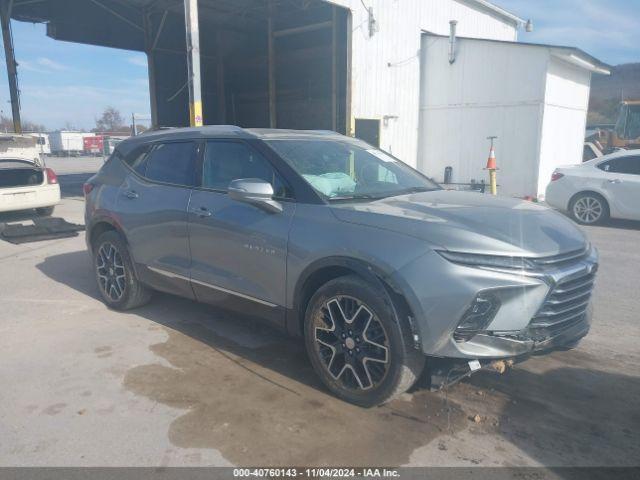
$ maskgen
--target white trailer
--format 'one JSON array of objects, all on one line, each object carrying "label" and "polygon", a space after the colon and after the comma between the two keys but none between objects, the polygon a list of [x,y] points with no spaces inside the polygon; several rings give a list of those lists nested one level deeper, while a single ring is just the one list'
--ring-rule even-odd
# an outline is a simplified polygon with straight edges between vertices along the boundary
[{"label": "white trailer", "polygon": [[66,131],[62,130],[49,133],[49,138],[51,153],[57,156],[77,156],[82,155],[84,148],[83,138],[86,134],[86,133],[75,131]]},{"label": "white trailer", "polygon": [[609,67],[577,48],[482,39],[456,38],[452,54],[449,36],[424,34],[421,51],[421,82],[418,169],[442,182],[446,167],[452,167],[452,183],[488,180],[486,165],[490,144],[486,137],[496,136],[499,194],[542,199],[553,170],[560,165],[581,164],[591,77],[592,73],[609,74]]},{"label": "white trailer", "polygon": [[45,133],[28,133],[29,136],[36,138],[38,147],[40,154],[45,155],[50,155],[51,153],[49,138],[49,135]]}]

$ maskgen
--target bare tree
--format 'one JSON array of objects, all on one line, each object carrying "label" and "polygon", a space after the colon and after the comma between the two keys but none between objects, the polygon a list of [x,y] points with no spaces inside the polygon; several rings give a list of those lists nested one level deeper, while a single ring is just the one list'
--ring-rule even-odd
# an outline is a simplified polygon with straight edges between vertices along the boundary
[{"label": "bare tree", "polygon": [[94,131],[99,132],[125,132],[130,131],[130,127],[126,125],[121,113],[112,106],[107,106],[103,112],[100,118],[96,119],[96,126]]},{"label": "bare tree", "polygon": [[[25,132],[45,132],[46,130],[45,125],[35,123],[28,120],[22,120],[22,130]],[[13,132],[14,128],[13,122],[10,118],[0,114],[0,132]]]}]

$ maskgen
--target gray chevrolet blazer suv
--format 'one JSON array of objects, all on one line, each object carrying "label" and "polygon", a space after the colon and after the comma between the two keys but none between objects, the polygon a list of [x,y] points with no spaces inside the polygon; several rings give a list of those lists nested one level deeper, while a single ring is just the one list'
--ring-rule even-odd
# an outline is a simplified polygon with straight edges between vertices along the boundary
[{"label": "gray chevrolet blazer suv", "polygon": [[156,289],[257,317],[304,339],[311,364],[328,389],[341,398],[365,407],[380,404],[409,389],[426,369],[433,384],[445,384],[501,359],[522,359],[534,353],[574,346],[588,331],[591,319],[590,301],[597,264],[597,253],[574,223],[551,210],[533,203],[470,192],[448,191],[394,157],[359,140],[330,132],[245,129],[229,126],[158,130],[123,141],[96,175],[85,184],[87,241],[100,293],[108,307],[123,310],[142,306]]}]

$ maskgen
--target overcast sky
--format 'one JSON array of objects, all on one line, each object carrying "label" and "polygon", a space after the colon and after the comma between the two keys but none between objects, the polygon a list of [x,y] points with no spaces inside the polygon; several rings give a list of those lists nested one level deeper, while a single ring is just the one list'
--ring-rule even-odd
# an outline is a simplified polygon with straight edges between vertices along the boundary
[{"label": "overcast sky", "polygon": [[[45,26],[13,22],[13,32],[19,71],[23,117],[52,129],[63,127],[67,121],[76,127],[89,129],[94,126],[96,118],[106,106],[113,105],[129,118],[132,112],[149,115],[148,85],[145,54],[56,41],[45,36]],[[519,40],[524,41],[576,46],[607,63],[614,64],[640,61],[640,0],[496,0],[495,3],[523,18],[531,18],[534,23],[534,33],[519,32]],[[0,108],[6,116],[11,116],[5,64],[3,59],[0,74]]]}]

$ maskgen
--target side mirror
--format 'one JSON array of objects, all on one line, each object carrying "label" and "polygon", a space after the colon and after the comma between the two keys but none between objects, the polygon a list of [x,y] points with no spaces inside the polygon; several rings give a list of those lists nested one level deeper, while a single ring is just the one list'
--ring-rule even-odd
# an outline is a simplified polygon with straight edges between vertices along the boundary
[{"label": "side mirror", "polygon": [[238,201],[251,204],[268,212],[273,213],[279,213],[283,211],[282,205],[273,199],[274,192],[271,184],[261,179],[253,178],[248,178],[244,179],[238,179],[231,181],[228,187],[228,193],[231,199]]}]

